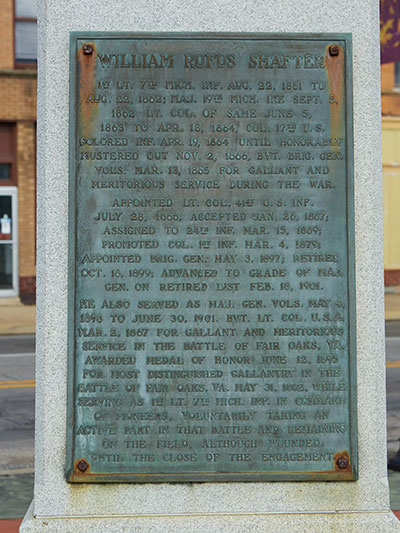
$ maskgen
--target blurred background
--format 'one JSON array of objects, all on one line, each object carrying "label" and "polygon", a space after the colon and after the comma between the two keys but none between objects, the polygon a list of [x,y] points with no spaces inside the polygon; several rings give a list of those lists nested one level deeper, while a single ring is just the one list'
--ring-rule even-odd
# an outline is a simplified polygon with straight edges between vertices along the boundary
[{"label": "blurred background", "polygon": [[[0,0],[0,529],[1,533],[15,531],[32,498],[33,480],[34,391],[35,290],[36,280],[35,258],[36,159],[37,19],[36,0]],[[396,455],[399,448],[400,428],[400,0],[381,0],[381,64],[382,101],[383,196],[384,210],[384,269],[387,354],[388,441],[388,460]],[[400,472],[390,469],[391,508],[400,511]]]}]

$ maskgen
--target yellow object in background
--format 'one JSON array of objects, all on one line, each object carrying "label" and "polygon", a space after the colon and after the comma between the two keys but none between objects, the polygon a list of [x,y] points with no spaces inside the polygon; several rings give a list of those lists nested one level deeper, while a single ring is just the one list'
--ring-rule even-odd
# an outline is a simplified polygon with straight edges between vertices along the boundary
[{"label": "yellow object in background", "polygon": [[385,270],[395,270],[400,269],[400,117],[382,117],[382,141],[383,173],[384,235],[384,262]]}]

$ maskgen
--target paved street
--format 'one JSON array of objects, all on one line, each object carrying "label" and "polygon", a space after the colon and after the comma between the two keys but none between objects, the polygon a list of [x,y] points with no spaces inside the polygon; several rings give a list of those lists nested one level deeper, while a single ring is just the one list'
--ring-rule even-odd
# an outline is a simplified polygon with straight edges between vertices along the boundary
[{"label": "paved street", "polygon": [[35,362],[34,353],[34,336],[0,336],[0,475],[17,472],[22,473],[28,473],[33,472],[34,413],[34,366]]},{"label": "paved street", "polygon": [[387,376],[387,408],[388,422],[387,426],[388,432],[388,454],[391,456],[398,451],[400,444],[400,357],[400,322],[388,322],[386,326],[386,352],[387,368],[386,372]]}]

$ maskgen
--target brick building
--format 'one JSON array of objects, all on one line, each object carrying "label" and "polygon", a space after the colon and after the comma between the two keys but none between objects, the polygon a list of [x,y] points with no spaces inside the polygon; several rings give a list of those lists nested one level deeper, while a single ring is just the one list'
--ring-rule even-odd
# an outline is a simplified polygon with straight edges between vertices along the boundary
[{"label": "brick building", "polygon": [[0,306],[2,298],[18,296],[24,304],[34,303],[35,293],[35,246],[36,142],[36,91],[37,87],[36,50],[36,0],[1,0],[0,19],[1,44],[0,49]]}]

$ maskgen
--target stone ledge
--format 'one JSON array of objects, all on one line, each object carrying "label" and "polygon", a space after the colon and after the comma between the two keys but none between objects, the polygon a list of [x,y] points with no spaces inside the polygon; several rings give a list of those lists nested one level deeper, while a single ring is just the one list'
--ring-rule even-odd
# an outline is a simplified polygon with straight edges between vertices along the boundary
[{"label": "stone ledge", "polygon": [[379,512],[366,512],[305,514],[201,515],[180,516],[172,515],[145,517],[125,517],[73,518],[65,517],[36,519],[33,514],[33,501],[20,527],[20,533],[71,533],[75,531],[82,533],[119,533],[123,532],[148,533],[179,533],[183,532],[210,533],[218,531],[218,533],[260,533],[268,531],[287,533],[302,533],[306,532],[313,533],[341,531],[348,533],[379,533],[400,532],[400,522],[390,510]]}]

